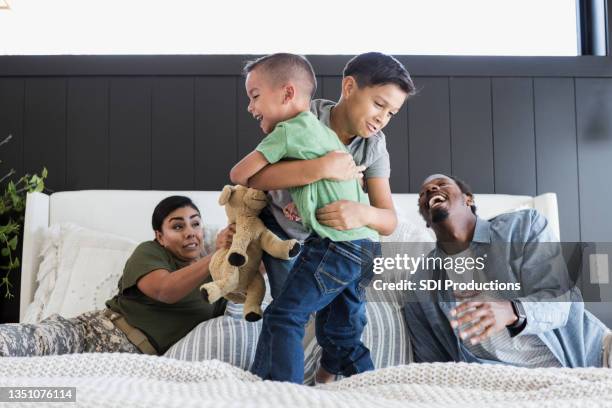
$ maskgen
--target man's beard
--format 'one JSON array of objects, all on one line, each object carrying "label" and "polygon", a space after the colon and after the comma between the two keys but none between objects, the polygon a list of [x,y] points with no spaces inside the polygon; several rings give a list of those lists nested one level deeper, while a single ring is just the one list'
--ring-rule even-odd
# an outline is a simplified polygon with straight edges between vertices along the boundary
[{"label": "man's beard", "polygon": [[432,223],[439,223],[447,219],[449,215],[449,214],[448,210],[444,208],[439,208],[441,209],[434,209],[432,212]]}]

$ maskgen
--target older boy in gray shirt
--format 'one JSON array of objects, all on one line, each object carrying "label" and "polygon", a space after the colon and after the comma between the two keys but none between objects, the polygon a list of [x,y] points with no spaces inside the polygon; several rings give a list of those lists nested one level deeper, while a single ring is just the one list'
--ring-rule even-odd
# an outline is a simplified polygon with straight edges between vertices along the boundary
[{"label": "older boy in gray shirt", "polygon": [[[347,229],[367,225],[383,235],[392,234],[397,222],[389,188],[390,162],[383,129],[398,111],[392,107],[402,104],[404,99],[414,93],[414,85],[404,66],[391,56],[373,52],[356,56],[347,63],[343,73],[342,93],[338,103],[326,100],[312,100],[311,111],[323,123],[335,131],[353,156],[349,159],[345,153],[333,152],[319,159],[296,162],[283,162],[268,166],[249,179],[249,186],[268,191],[271,203],[260,215],[266,226],[283,239],[293,238],[303,240],[308,236],[308,232],[300,222],[287,217],[286,210],[291,201],[287,187],[308,184],[323,178],[340,179],[364,177],[364,186],[368,193],[371,205],[366,208],[357,203],[337,202],[322,208],[318,213],[322,223],[340,229]],[[284,261],[265,255],[263,259],[270,283],[272,296],[277,297],[295,260]]]}]

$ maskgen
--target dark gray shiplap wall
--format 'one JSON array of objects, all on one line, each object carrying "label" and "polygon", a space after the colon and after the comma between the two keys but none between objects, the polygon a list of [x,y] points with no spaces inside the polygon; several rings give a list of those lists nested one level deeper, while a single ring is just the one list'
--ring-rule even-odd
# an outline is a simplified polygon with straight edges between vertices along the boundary
[{"label": "dark gray shiplap wall", "polygon": [[[563,74],[556,72],[562,70],[566,60],[550,60],[546,69],[537,66],[534,74],[509,59],[506,64],[495,58],[480,75],[474,57],[470,61],[454,58],[451,66],[436,63],[433,56],[426,64],[417,59],[415,81],[419,90],[385,130],[392,163],[391,187],[395,193],[416,192],[423,177],[434,172],[450,172],[470,182],[476,193],[540,194],[545,192],[557,192],[563,241],[612,241],[612,188],[607,175],[612,174],[612,70],[606,70],[610,61],[581,59]],[[76,58],[56,73],[57,64],[25,64],[27,70],[4,68],[0,64],[0,136],[13,134],[14,140],[0,151],[0,175],[12,167],[19,173],[39,171],[45,165],[49,170],[48,187],[56,191],[81,189],[219,189],[228,182],[228,171],[238,158],[250,151],[262,136],[257,124],[246,111],[247,100],[239,70],[222,75],[224,61],[211,60],[213,68],[200,70],[192,64],[183,72],[180,64],[173,65],[166,57],[155,69],[176,74],[152,75],[142,63],[124,69],[128,73],[116,76],[111,62],[78,68],[83,59]],[[319,70],[317,97],[338,99],[341,77],[332,74],[341,71],[341,64]],[[71,72],[67,65],[89,72],[86,75]],[[598,77],[596,74],[579,75],[590,70],[610,73]]]},{"label": "dark gray shiplap wall", "polygon": [[[262,136],[257,124],[246,111],[247,102],[241,76],[179,76],[175,77],[72,77],[0,78],[0,135],[13,134],[14,139],[2,152],[1,171],[13,166],[19,172],[36,171],[44,165],[49,169],[48,186],[55,191],[85,189],[218,189],[228,182],[228,171],[238,158],[250,151]],[[551,191],[558,193],[563,240],[612,240],[612,218],[607,216],[612,200],[611,188],[601,181],[612,160],[612,80],[607,78],[443,77],[419,77],[414,78],[420,91],[392,121],[386,131],[392,166],[391,184],[394,192],[415,192],[424,177],[433,172],[450,172],[468,181],[476,193],[538,194]],[[337,99],[339,92],[340,76],[319,77],[318,97]]]}]

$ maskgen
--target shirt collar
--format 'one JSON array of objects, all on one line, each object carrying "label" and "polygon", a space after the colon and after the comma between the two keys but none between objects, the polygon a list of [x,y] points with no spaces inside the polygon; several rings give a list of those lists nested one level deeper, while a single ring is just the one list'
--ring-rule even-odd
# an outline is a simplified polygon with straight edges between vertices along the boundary
[{"label": "shirt collar", "polygon": [[[491,243],[491,233],[490,229],[491,223],[488,221],[479,217],[476,217],[476,221],[475,228],[471,243],[482,243],[487,244]],[[435,250],[436,255],[444,255],[444,252],[437,244]]]},{"label": "shirt collar", "polygon": [[476,223],[473,237],[472,242],[479,243],[490,243],[491,239],[490,222],[477,216]]}]

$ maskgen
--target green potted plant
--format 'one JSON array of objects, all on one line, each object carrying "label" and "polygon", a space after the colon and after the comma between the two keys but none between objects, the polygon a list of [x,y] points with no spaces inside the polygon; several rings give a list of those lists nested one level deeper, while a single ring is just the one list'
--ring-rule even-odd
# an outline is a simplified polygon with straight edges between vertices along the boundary
[{"label": "green potted plant", "polygon": [[[24,221],[26,197],[28,192],[41,192],[45,189],[44,181],[47,176],[47,169],[43,168],[41,174],[26,174],[15,181],[15,170],[12,169],[0,179],[0,296],[6,299],[14,298],[13,280],[20,267],[19,253],[21,247],[20,243],[22,226]],[[12,138],[11,134],[0,142],[0,146],[8,143]]]}]

